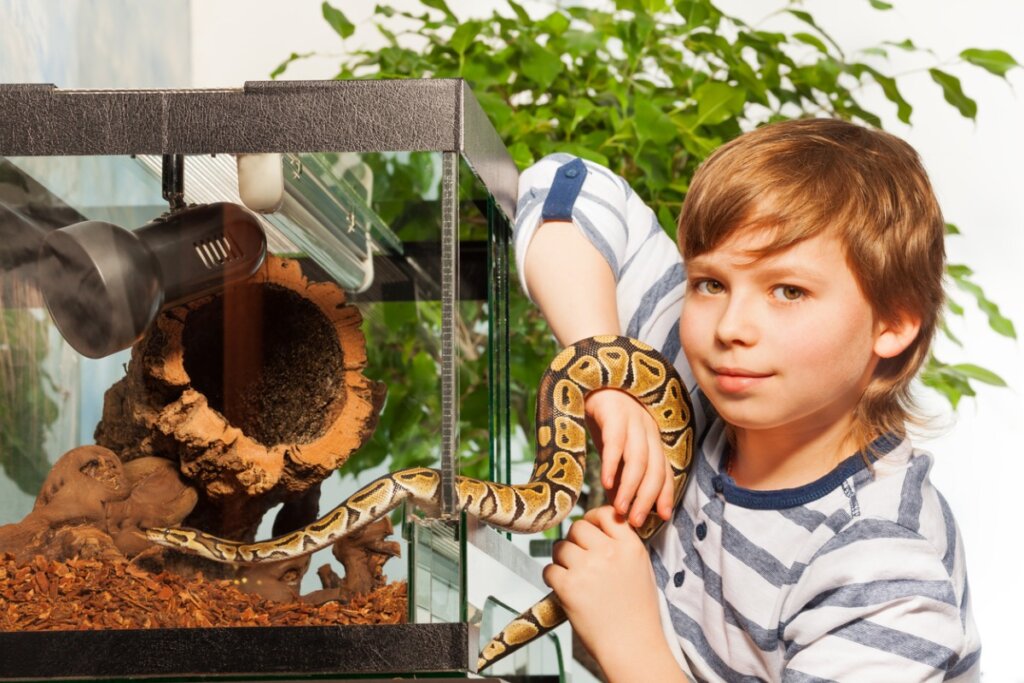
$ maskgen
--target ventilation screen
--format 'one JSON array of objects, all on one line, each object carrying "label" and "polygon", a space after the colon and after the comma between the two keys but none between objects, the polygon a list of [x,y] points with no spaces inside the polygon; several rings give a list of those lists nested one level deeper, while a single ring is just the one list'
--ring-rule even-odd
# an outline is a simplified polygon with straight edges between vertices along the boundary
[{"label": "ventilation screen", "polygon": [[229,240],[226,235],[214,238],[207,239],[194,243],[195,251],[207,269],[213,269],[240,258],[244,255]]}]

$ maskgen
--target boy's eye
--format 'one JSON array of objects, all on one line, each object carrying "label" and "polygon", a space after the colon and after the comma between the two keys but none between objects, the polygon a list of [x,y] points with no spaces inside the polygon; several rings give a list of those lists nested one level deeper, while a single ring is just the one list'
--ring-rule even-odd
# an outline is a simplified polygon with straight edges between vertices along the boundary
[{"label": "boy's eye", "polygon": [[717,294],[724,291],[724,287],[719,281],[708,279],[697,281],[693,286],[698,292],[706,294]]},{"label": "boy's eye", "polygon": [[798,287],[789,285],[779,285],[772,289],[773,293],[776,298],[788,301],[794,301],[799,299],[804,296],[804,291]]}]

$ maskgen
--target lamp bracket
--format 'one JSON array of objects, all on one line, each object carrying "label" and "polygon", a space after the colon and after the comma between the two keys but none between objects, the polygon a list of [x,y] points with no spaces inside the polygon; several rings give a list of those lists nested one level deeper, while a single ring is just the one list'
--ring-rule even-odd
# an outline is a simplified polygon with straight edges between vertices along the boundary
[{"label": "lamp bracket", "polygon": [[169,202],[171,212],[185,208],[184,191],[184,155],[176,154],[164,154],[162,166],[162,184],[163,198]]}]

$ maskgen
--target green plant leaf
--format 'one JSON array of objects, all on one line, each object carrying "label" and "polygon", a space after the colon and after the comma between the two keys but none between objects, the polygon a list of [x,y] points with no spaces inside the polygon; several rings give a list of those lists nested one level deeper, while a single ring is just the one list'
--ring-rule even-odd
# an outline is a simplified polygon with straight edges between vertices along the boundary
[{"label": "green plant leaf", "polygon": [[449,21],[457,23],[457,18],[448,6],[445,0],[420,0],[421,3],[427,7],[441,11]]},{"label": "green plant leaf", "polygon": [[928,360],[921,375],[922,382],[943,394],[955,410],[962,396],[972,397],[977,394],[969,382],[973,379],[984,382],[994,379],[998,382],[1002,379],[982,368],[969,364],[954,366],[944,363],[931,355]]},{"label": "green plant leaf", "polygon": [[978,308],[987,315],[990,328],[1002,336],[1016,339],[1015,327],[1011,321],[1002,315],[997,305],[986,297],[981,287],[965,278],[955,278],[954,282],[962,290],[969,293],[975,298]]},{"label": "green plant leaf", "polygon": [[513,0],[507,0],[508,4],[516,15],[520,22],[527,24],[531,23],[533,21],[522,6]]},{"label": "green plant leaf", "polygon": [[596,106],[590,99],[582,98],[584,99],[578,99],[573,102],[573,117],[568,127],[569,134],[573,132],[579,124],[583,121],[595,110]]},{"label": "green plant leaf", "polygon": [[307,58],[315,54],[314,52],[298,53],[293,52],[289,57],[280,64],[270,73],[270,77],[272,80],[284,73],[289,65],[293,62],[298,60]]},{"label": "green plant leaf", "polygon": [[951,277],[959,279],[973,275],[973,271],[969,266],[962,264],[954,264],[950,263],[946,265],[946,271]]},{"label": "green plant leaf", "polygon": [[560,36],[569,28],[571,23],[569,18],[562,11],[554,11],[538,23],[538,28],[542,31],[546,32],[554,36]]},{"label": "green plant leaf", "polygon": [[567,153],[607,166],[609,165],[609,160],[607,156],[597,151],[578,144],[569,143],[563,147]]},{"label": "green plant leaf", "polygon": [[592,57],[603,45],[603,41],[601,36],[593,32],[588,32],[576,30],[569,30],[560,36],[560,38],[568,53],[575,56],[588,56]]},{"label": "green plant leaf", "polygon": [[945,225],[945,235],[959,235],[962,233],[957,226],[951,223],[946,222]]},{"label": "green plant leaf", "polygon": [[669,0],[642,0],[642,5],[646,11],[652,14],[663,12],[669,8],[670,4]]},{"label": "green plant leaf", "polygon": [[855,117],[875,127],[881,127],[881,119],[875,114],[865,109],[851,100],[852,101],[839,102],[835,103],[836,111],[847,117]]},{"label": "green plant leaf", "polygon": [[997,374],[985,368],[973,364],[965,363],[950,366],[950,368],[965,377],[979,381],[990,385],[1003,387],[1007,386],[1006,382]]},{"label": "green plant leaf", "polygon": [[890,45],[902,49],[906,51],[917,51],[918,49],[914,43],[913,43],[909,38],[899,42],[889,41],[884,42],[883,44]]},{"label": "green plant leaf", "polygon": [[872,7],[878,10],[889,10],[893,8],[893,5],[887,2],[880,0],[869,0]]},{"label": "green plant leaf", "polygon": [[542,92],[548,89],[554,81],[563,71],[563,64],[559,56],[547,48],[534,42],[523,47],[524,56],[520,66],[522,73],[536,84],[538,90]]},{"label": "green plant leaf", "polygon": [[675,124],[663,111],[647,98],[637,99],[635,113],[635,122],[638,139],[642,142],[648,140],[661,144],[668,143],[676,137],[677,131]]},{"label": "green plant leaf", "polygon": [[951,330],[948,326],[945,321],[942,321],[940,325],[940,329],[947,338],[959,347],[963,347],[963,343]]},{"label": "green plant leaf", "polygon": [[793,37],[799,41],[814,47],[822,53],[828,54],[828,49],[824,42],[817,37],[805,32],[798,32],[793,34]]},{"label": "green plant leaf", "polygon": [[719,124],[739,113],[742,109],[745,102],[745,91],[722,82],[706,82],[693,93],[698,105],[697,119],[694,126]]},{"label": "green plant leaf", "polygon": [[[500,97],[496,92],[482,90],[477,94],[477,98],[488,117],[492,121],[496,127],[500,128],[504,127],[513,115],[514,111],[507,103],[504,98]],[[468,72],[465,76],[469,77]]]},{"label": "green plant leaf", "polygon": [[838,44],[816,21],[811,14],[802,10],[788,9],[787,12],[813,28],[830,43],[842,55],[842,49]]},{"label": "green plant leaf", "polygon": [[899,90],[895,79],[876,73],[874,77],[881,87],[886,98],[897,105],[897,117],[904,123],[910,123],[913,109],[909,102],[904,98]]},{"label": "green plant leaf", "polygon": [[903,96],[898,87],[895,79],[884,75],[874,68],[865,64],[855,63],[847,66],[847,70],[859,77],[868,73],[881,87],[886,98],[897,105],[897,117],[905,123],[909,123],[913,109]]},{"label": "green plant leaf", "polygon": [[698,0],[676,0],[676,10],[686,23],[686,26],[690,28],[701,26],[706,23],[711,16],[711,10],[709,3]]},{"label": "green plant leaf", "polygon": [[944,97],[948,103],[957,108],[961,115],[967,118],[975,119],[977,111],[977,103],[963,92],[960,80],[951,74],[936,68],[932,68],[928,70],[933,80],[942,87]]},{"label": "green plant leaf", "polygon": [[964,395],[973,396],[974,392],[967,383],[951,381],[942,375],[923,372],[921,378],[923,384],[935,390],[944,396],[949,402],[954,410],[957,409],[960,400]]},{"label": "green plant leaf", "polygon": [[342,12],[325,1],[322,4],[322,13],[324,18],[331,27],[344,39],[349,37],[355,32],[355,25],[347,19],[343,12]]},{"label": "green plant leaf", "polygon": [[524,169],[536,160],[529,146],[524,141],[518,141],[509,146],[508,150],[514,161],[520,169]]},{"label": "green plant leaf", "polygon": [[1009,70],[1020,65],[1010,54],[1002,50],[986,50],[971,48],[961,52],[960,57],[972,64],[980,67],[994,74],[1004,78]]},{"label": "green plant leaf", "polygon": [[386,27],[382,25],[377,25],[376,27],[378,31],[385,39],[389,46],[398,47],[398,38],[397,34],[391,31]]},{"label": "green plant leaf", "polygon": [[448,46],[455,50],[459,55],[463,55],[467,49],[477,38],[481,28],[480,22],[476,21],[468,21],[459,25],[452,34],[448,42]]}]

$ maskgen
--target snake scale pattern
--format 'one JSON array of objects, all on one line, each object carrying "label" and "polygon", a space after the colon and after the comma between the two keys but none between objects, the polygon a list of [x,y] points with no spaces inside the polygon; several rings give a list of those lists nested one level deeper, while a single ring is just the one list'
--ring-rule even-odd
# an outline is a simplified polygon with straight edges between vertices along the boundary
[{"label": "snake scale pattern", "polygon": [[[673,477],[675,503],[681,499],[691,462],[693,442],[692,407],[682,382],[671,363],[648,345],[630,338],[610,335],[583,339],[560,352],[545,371],[538,389],[537,418],[537,452],[532,476],[525,484],[509,485],[463,477],[456,477],[457,507],[493,527],[511,532],[536,533],[563,521],[573,508],[583,487],[587,441],[583,401],[590,391],[611,387],[627,392],[646,406],[658,425]],[[441,472],[427,468],[409,468],[385,475],[357,491],[322,518],[302,528],[272,540],[249,543],[226,540],[189,528],[156,528],[145,531],[148,538],[155,543],[220,562],[243,565],[277,561],[308,554],[372,523],[406,500],[430,513],[439,509]],[[481,670],[563,623],[567,617],[553,592],[513,620],[482,649],[476,670]],[[662,520],[653,512],[637,532],[645,541],[660,527]]]}]

